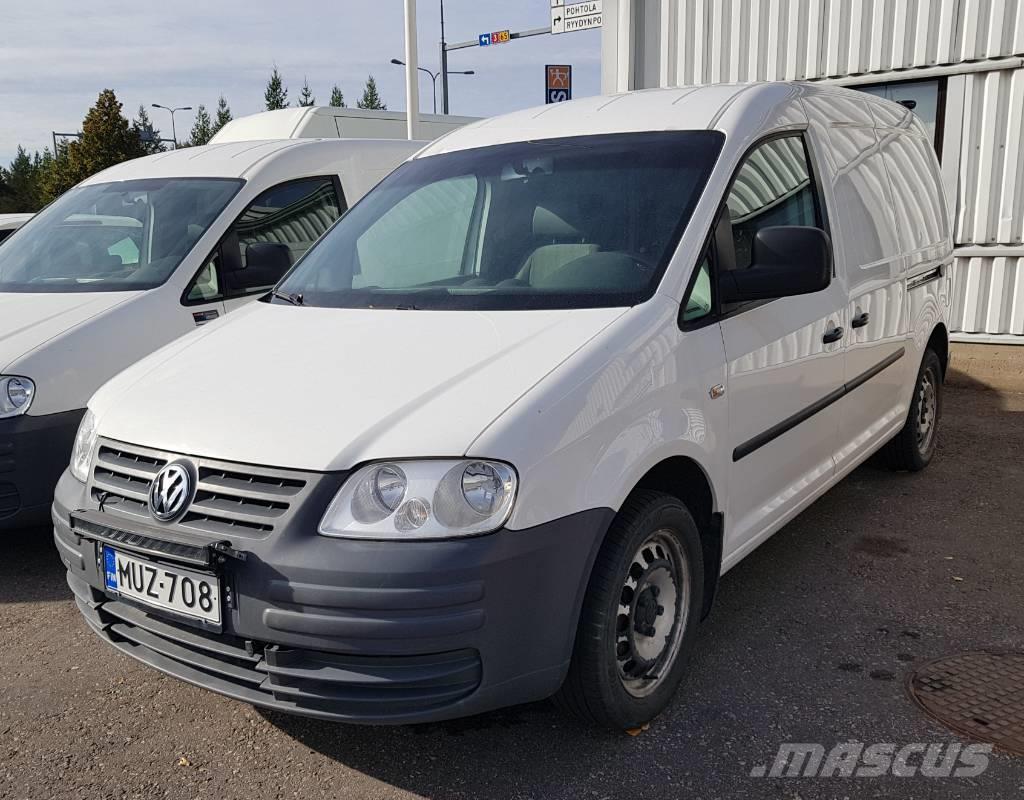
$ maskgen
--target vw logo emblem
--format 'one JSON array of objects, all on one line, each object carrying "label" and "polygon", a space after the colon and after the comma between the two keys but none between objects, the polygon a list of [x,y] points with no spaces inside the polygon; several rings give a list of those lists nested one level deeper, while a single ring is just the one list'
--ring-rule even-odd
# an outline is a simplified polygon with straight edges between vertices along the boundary
[{"label": "vw logo emblem", "polygon": [[175,462],[165,466],[156,476],[151,485],[148,496],[150,513],[154,519],[163,522],[173,521],[185,511],[191,499],[193,491],[193,476],[191,470],[183,463]]}]

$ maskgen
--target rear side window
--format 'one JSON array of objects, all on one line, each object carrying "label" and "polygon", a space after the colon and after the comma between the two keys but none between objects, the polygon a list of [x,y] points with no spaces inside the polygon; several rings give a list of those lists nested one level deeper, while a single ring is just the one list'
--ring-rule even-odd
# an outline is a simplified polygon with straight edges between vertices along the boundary
[{"label": "rear side window", "polygon": [[[345,201],[333,177],[317,177],[283,183],[264,192],[251,203],[233,224],[191,284],[186,297],[188,302],[204,302],[262,292],[276,284],[283,275],[345,211]],[[278,257],[267,262],[264,244],[277,245]],[[265,254],[259,264],[253,263],[257,253]]]},{"label": "rear side window", "polygon": [[798,136],[788,136],[770,140],[760,145],[748,155],[736,175],[727,199],[727,208],[732,227],[736,269],[747,269],[751,264],[751,250],[755,235],[762,228],[781,225],[820,226],[820,218],[808,161],[802,138]]}]

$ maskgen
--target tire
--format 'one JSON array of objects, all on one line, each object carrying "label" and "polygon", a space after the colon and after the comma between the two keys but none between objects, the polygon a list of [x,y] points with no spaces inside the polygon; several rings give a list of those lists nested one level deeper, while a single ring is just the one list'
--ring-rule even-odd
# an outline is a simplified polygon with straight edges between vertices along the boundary
[{"label": "tire", "polygon": [[[585,596],[568,674],[555,699],[556,705],[586,722],[617,730],[640,727],[661,713],[672,699],[684,675],[686,659],[693,646],[701,613],[704,578],[700,536],[691,514],[677,498],[655,491],[639,491],[630,496],[614,521],[596,559]],[[672,607],[672,620],[664,611]]]},{"label": "tire", "polygon": [[895,470],[916,472],[925,468],[931,461],[935,454],[942,401],[942,369],[939,357],[933,350],[927,348],[921,363],[905,425],[885,447],[883,452],[888,466]]}]

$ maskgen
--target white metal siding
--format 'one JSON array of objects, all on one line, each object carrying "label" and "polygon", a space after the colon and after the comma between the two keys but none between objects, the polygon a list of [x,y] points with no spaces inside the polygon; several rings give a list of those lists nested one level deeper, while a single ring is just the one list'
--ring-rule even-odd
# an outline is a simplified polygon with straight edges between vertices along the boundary
[{"label": "white metal siding", "polygon": [[995,244],[1019,246],[1024,243],[1024,96],[1024,69],[967,74],[960,159],[960,185],[955,237],[958,244],[990,245]]},{"label": "white metal siding", "polygon": [[1018,257],[983,257],[957,258],[954,265],[953,280],[954,289],[951,322],[953,330],[973,334],[1024,336],[1024,256]]},{"label": "white metal siding", "polygon": [[[1024,52],[1024,0],[658,0],[633,0],[635,7],[659,10],[663,28],[655,38],[651,26],[646,24],[643,43],[635,43],[644,63],[635,89],[647,84],[642,76],[652,74],[651,64],[659,64],[661,85],[831,78],[1008,56]],[[661,55],[651,53],[660,43]]]}]

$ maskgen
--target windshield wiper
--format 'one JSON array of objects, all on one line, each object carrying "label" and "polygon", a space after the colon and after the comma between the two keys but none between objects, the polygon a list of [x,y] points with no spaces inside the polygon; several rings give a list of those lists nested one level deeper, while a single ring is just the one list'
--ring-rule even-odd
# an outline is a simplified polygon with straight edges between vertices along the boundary
[{"label": "windshield wiper", "polygon": [[272,290],[271,293],[273,297],[283,300],[292,305],[300,306],[304,304],[303,294],[299,293],[291,293],[281,292],[277,290]]}]

